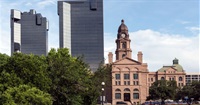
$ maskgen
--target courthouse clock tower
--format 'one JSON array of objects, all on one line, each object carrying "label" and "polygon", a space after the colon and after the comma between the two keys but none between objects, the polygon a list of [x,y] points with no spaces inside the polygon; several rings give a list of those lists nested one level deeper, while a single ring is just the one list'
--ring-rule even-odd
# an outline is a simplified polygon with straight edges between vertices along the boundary
[{"label": "courthouse clock tower", "polygon": [[115,52],[116,56],[116,60],[119,60],[125,57],[129,57],[129,58],[133,57],[131,55],[132,51],[130,47],[130,44],[131,40],[129,38],[128,29],[126,25],[124,24],[124,20],[121,20],[121,24],[118,29],[118,32],[116,42],[117,47]]}]

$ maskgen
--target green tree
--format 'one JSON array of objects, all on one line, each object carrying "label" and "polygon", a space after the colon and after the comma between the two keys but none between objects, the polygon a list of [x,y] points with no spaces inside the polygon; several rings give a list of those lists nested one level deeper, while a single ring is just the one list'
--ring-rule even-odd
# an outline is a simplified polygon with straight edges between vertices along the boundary
[{"label": "green tree", "polygon": [[7,63],[7,61],[9,57],[9,56],[5,54],[1,54],[0,52],[0,70],[2,66]]},{"label": "green tree", "polygon": [[52,49],[49,53],[47,57],[48,69],[51,80],[52,78],[52,83],[50,92],[53,97],[54,101],[53,104],[56,105],[82,105],[84,102],[84,94],[86,94],[89,88],[88,88],[90,84],[91,80],[90,81],[91,73],[91,72],[88,65],[83,62],[80,58],[71,57],[69,54],[69,53],[68,49],[64,48],[62,49],[58,49],[57,51],[54,49]]},{"label": "green tree", "polygon": [[49,77],[48,79],[47,65],[45,56],[39,56],[31,54],[14,53],[8,60],[6,64],[3,66],[3,70],[7,73],[11,75],[17,76],[16,77],[21,79],[23,84],[26,84],[32,86],[37,87],[41,90],[46,92],[50,89],[51,81]]},{"label": "green tree", "polygon": [[18,53],[14,53],[10,58],[9,56],[0,54],[0,59],[2,60],[0,66],[0,102],[2,99],[2,95],[8,88],[12,88],[17,87],[20,85],[24,84],[35,87],[39,88],[41,90],[46,92],[49,91],[51,83],[50,79],[48,75],[47,69],[47,65],[45,56],[38,56],[31,54],[27,55],[27,54]]},{"label": "green tree", "polygon": [[189,98],[194,98],[194,100],[199,100],[200,96],[200,81],[193,81],[191,85],[192,90],[193,88],[193,93],[191,97]]},{"label": "green tree", "polygon": [[[96,105],[97,100],[99,97],[100,95],[101,97],[101,87],[102,89],[101,83],[104,82],[105,82],[105,87],[104,85],[105,91],[106,94],[106,91],[111,91],[111,79],[112,81],[111,72],[111,65],[106,65],[100,64],[100,65],[96,72],[95,71],[91,79],[92,81],[89,87],[89,89],[85,96],[86,97],[84,102],[85,104],[83,105]],[[105,93],[104,95],[106,95]]]},{"label": "green tree", "polygon": [[189,85],[187,85],[180,89],[179,90],[176,95],[176,99],[179,100],[180,99],[184,100],[185,96],[187,96],[189,100],[192,98],[194,98],[194,100],[199,100],[200,94],[199,95],[200,91],[200,81],[191,81],[193,82]]},{"label": "green tree", "polygon": [[27,85],[19,85],[19,87],[13,87],[9,88],[2,94],[2,98],[1,103],[3,105],[51,105],[52,103],[51,95],[40,90],[34,87],[31,87]]},{"label": "green tree", "polygon": [[53,105],[96,105],[97,100],[101,93],[101,82],[104,81],[107,85],[104,87],[110,86],[111,82],[111,65],[100,65],[99,69],[94,73],[92,73],[88,65],[83,61],[81,57],[72,57],[69,53],[68,49],[62,48],[57,50],[53,49],[49,52],[47,56],[39,56],[31,54],[14,53],[11,57],[3,54],[0,54],[0,69],[0,102],[5,102],[7,96],[10,96],[6,93],[10,93],[11,90],[19,88],[19,86],[24,85],[31,87],[35,87],[44,93],[47,92],[52,96]]},{"label": "green tree", "polygon": [[3,102],[1,101],[2,99],[2,95],[3,93],[7,88],[17,86],[22,83],[22,80],[18,77],[17,76],[15,73],[11,72],[10,73],[6,71],[8,67],[6,65],[8,64],[8,60],[11,58],[7,55],[5,54],[1,54],[0,52],[0,102]]},{"label": "green tree", "polygon": [[176,81],[172,80],[174,81],[161,80],[157,80],[157,81],[153,83],[153,84],[149,89],[149,97],[148,95],[147,100],[152,100],[150,99],[155,100],[161,99],[163,103],[165,101],[163,100],[169,99],[173,99],[175,94],[176,94],[177,84],[176,86]]}]

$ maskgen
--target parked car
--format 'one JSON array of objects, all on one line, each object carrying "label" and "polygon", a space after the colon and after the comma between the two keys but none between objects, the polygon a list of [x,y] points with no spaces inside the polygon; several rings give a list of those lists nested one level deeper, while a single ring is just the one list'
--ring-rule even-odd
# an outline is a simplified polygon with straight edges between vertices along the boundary
[{"label": "parked car", "polygon": [[128,105],[128,104],[122,101],[118,102],[116,102],[116,105]]}]

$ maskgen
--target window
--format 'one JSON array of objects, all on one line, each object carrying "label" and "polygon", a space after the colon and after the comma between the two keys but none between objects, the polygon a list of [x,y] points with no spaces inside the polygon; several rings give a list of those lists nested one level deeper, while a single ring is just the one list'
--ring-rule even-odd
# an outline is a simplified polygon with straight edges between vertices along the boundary
[{"label": "window", "polygon": [[121,93],[115,93],[115,99],[121,99]]},{"label": "window", "polygon": [[163,77],[161,77],[161,80],[165,80],[165,78]]},{"label": "window", "polygon": [[139,83],[140,82],[136,81],[136,85],[139,85]]},{"label": "window", "polygon": [[190,75],[186,75],[186,77],[190,77]]},{"label": "window", "polygon": [[182,77],[179,77],[179,81],[182,81],[183,80]]},{"label": "window", "polygon": [[198,77],[198,75],[192,75],[192,77]]},{"label": "window", "polygon": [[133,91],[135,92],[139,92],[139,91],[136,87]]},{"label": "window", "polygon": [[124,91],[126,92],[130,92],[130,89],[129,88],[125,88]]},{"label": "window", "polygon": [[121,92],[121,90],[120,89],[116,89],[115,92]]},{"label": "window", "polygon": [[120,74],[115,74],[115,78],[118,79],[120,79]]},{"label": "window", "polygon": [[115,81],[115,85],[121,85],[120,81]]},{"label": "window", "polygon": [[124,81],[124,85],[130,85],[130,81]]},{"label": "window", "polygon": [[171,81],[175,79],[172,77],[169,78],[170,82]]},{"label": "window", "polygon": [[139,99],[139,90],[137,88],[133,90],[134,94],[133,92],[133,98],[135,99]]},{"label": "window", "polygon": [[130,79],[129,74],[124,74],[124,79]]},{"label": "window", "polygon": [[139,85],[139,82],[137,81],[133,81],[133,85]]},{"label": "window", "polygon": [[122,54],[122,58],[126,56],[126,54]]},{"label": "window", "polygon": [[138,79],[138,74],[133,74],[133,78],[136,79]]},{"label": "window", "polygon": [[151,78],[151,81],[153,81],[153,78]]},{"label": "window", "polygon": [[175,80],[173,76],[172,79],[173,80]]},{"label": "window", "polygon": [[123,42],[122,44],[122,48],[125,49],[126,47],[126,42]]},{"label": "window", "polygon": [[133,98],[135,99],[139,99],[139,93],[133,93]]}]

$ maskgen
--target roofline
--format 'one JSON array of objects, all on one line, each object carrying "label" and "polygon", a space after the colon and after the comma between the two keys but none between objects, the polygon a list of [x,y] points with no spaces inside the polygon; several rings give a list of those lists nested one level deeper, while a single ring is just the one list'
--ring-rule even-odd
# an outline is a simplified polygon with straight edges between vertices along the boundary
[{"label": "roofline", "polygon": [[186,75],[200,75],[200,72],[186,72]]}]

